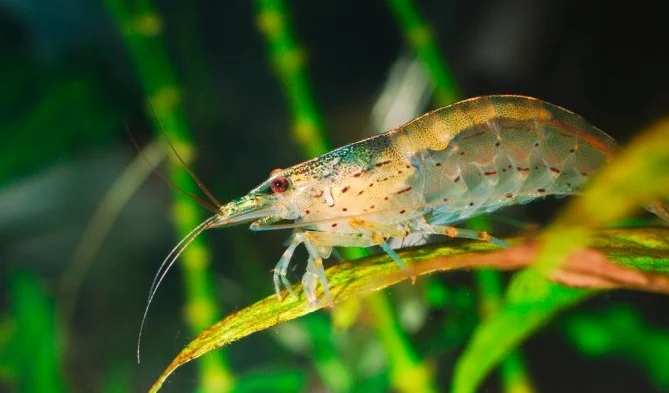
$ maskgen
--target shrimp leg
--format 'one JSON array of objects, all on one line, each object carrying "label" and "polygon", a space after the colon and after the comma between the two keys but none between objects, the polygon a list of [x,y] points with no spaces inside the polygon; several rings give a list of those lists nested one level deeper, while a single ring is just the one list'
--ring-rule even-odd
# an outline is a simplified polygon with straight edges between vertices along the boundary
[{"label": "shrimp leg", "polygon": [[330,255],[333,246],[354,247],[367,247],[375,245],[370,238],[365,237],[353,234],[345,234],[311,231],[298,231],[293,236],[288,247],[273,270],[273,278],[276,296],[280,300],[284,299],[281,293],[281,284],[285,287],[291,295],[296,296],[286,276],[287,270],[295,250],[300,244],[304,243],[309,255],[307,266],[307,270],[302,279],[303,286],[307,297],[310,303],[316,303],[315,288],[316,284],[319,280],[323,287],[326,298],[330,299],[327,281],[324,270],[322,260]]},{"label": "shrimp leg", "polygon": [[317,302],[315,291],[317,283],[319,280],[323,289],[325,299],[332,305],[333,303],[329,290],[328,284],[323,265],[322,258],[317,258],[309,257],[306,270],[302,278],[303,288],[308,301],[311,305],[315,305]]},{"label": "shrimp leg", "polygon": [[416,276],[409,273],[406,265],[390,246],[386,242],[385,238],[390,236],[405,237],[408,233],[394,227],[357,219],[351,219],[348,223],[351,228],[360,232],[351,234],[313,231],[303,232],[303,240],[310,256],[308,261],[307,268],[302,280],[304,290],[309,302],[313,304],[317,301],[315,293],[316,284],[320,281],[326,300],[332,301],[328,288],[328,284],[322,262],[324,256],[322,250],[327,250],[328,254],[333,246],[346,247],[367,247],[378,245],[403,269],[407,272],[413,282]]},{"label": "shrimp leg", "polygon": [[283,284],[291,295],[296,296],[296,295],[287,279],[286,274],[290,261],[296,248],[304,241],[301,233],[296,233],[293,237],[288,247],[285,251],[273,270],[273,278],[276,295],[279,301],[283,300],[281,293],[281,284]]},{"label": "shrimp leg", "polygon": [[315,304],[317,300],[315,293],[316,284],[319,280],[324,290],[325,298],[332,304],[332,299],[329,290],[328,284],[323,265],[323,257],[330,254],[332,246],[355,247],[368,247],[374,245],[371,238],[354,234],[346,234],[326,232],[308,231],[303,233],[304,243],[309,255],[306,271],[302,279],[303,287],[308,300],[311,304]]},{"label": "shrimp leg", "polygon": [[[408,232],[391,226],[358,219],[351,219],[348,223],[351,228],[360,231],[356,234],[350,234],[314,231],[295,232],[288,247],[273,270],[273,278],[277,299],[282,300],[281,285],[285,287],[291,295],[295,295],[287,278],[286,273],[291,259],[297,246],[304,243],[309,255],[306,271],[302,279],[303,287],[308,300],[311,304],[315,304],[317,299],[315,292],[318,281],[322,285],[325,297],[330,302],[332,301],[323,265],[323,259],[329,256],[334,246],[341,247],[369,247],[377,244],[387,253],[400,268],[407,272],[411,281],[415,282],[415,275],[409,272],[406,264],[388,244],[385,238],[392,237],[402,238],[407,236]],[[430,225],[426,223],[420,226],[419,231],[426,234],[439,234],[454,238],[463,238],[487,241],[501,247],[506,247],[510,245],[504,241],[491,236],[486,232],[464,229],[448,226]]]},{"label": "shrimp leg", "polygon": [[424,224],[421,228],[421,231],[427,234],[439,234],[447,236],[451,238],[462,238],[486,241],[498,246],[502,248],[506,248],[510,246],[507,242],[489,235],[487,232],[456,228],[452,226],[445,226]]},{"label": "shrimp leg", "polygon": [[349,226],[354,229],[358,230],[362,233],[370,237],[374,243],[373,244],[380,246],[385,253],[389,255],[398,266],[406,272],[413,283],[415,282],[415,275],[408,270],[407,266],[385,240],[388,237],[404,238],[408,235],[408,231],[399,229],[395,227],[391,226],[358,219],[349,219]]}]

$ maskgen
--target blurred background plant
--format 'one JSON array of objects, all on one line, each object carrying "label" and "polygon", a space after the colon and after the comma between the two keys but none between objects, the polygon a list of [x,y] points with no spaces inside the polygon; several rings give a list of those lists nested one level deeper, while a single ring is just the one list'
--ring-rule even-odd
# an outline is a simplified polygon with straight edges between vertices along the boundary
[{"label": "blurred background plant", "polygon": [[[183,269],[168,274],[150,313],[144,335],[141,365],[135,364],[135,344],[149,286],[159,263],[179,237],[203,217],[205,212],[149,174],[149,165],[134,149],[125,128],[147,149],[145,156],[156,166],[168,157],[162,171],[185,190],[197,190],[173,155],[159,150],[161,128],[220,201],[240,195],[266,177],[269,171],[403,123],[418,114],[461,97],[495,93],[529,94],[573,110],[624,143],[645,125],[669,110],[669,53],[664,49],[662,12],[649,5],[540,1],[428,1],[348,2],[266,1],[246,2],[113,0],[105,1],[0,1],[0,207],[1,254],[0,277],[0,390],[23,392],[145,391],[166,364],[197,332],[224,315],[272,293],[270,270],[278,258],[287,233],[250,233],[243,227],[211,232],[178,263]],[[352,302],[249,337],[185,368],[171,378],[164,391],[409,391],[450,391],[456,363],[480,322],[499,309],[509,274],[460,272],[433,276],[415,286],[401,284],[360,304]],[[618,290],[597,296],[550,321],[515,353],[481,386],[480,391],[527,392],[599,391],[669,392],[669,316],[663,296]],[[507,210],[490,219],[468,223],[473,227],[491,227],[499,235],[550,221],[562,201],[549,200]],[[632,225],[653,222],[654,218],[641,213]],[[298,262],[289,277],[296,282],[304,266]]]}]

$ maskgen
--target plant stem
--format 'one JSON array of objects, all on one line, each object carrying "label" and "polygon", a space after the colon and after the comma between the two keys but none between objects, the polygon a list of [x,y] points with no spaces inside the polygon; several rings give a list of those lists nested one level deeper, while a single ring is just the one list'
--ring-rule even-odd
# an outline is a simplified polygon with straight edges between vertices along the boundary
[{"label": "plant stem", "polygon": [[[388,0],[390,7],[403,31],[405,38],[414,50],[431,77],[435,87],[435,101],[440,106],[449,104],[458,99],[458,93],[456,88],[455,79],[447,63],[443,58],[429,27],[415,4],[410,0]],[[492,270],[483,270],[476,273],[476,277],[480,293],[479,316],[483,319],[493,314],[500,308],[503,296],[502,291],[503,286],[500,273]],[[514,353],[508,358],[508,363],[504,362],[501,367],[502,377],[505,392],[533,392],[532,386],[524,366],[521,354]],[[488,226],[486,217],[482,217],[469,222],[469,226],[479,230],[486,230]]]},{"label": "plant stem", "polygon": [[[132,11],[126,8],[123,0],[105,0],[108,12],[116,24],[129,51],[141,81],[144,91],[148,98],[147,109],[152,108],[155,133],[159,138],[162,130],[180,152],[186,164],[194,160],[194,148],[181,101],[181,91],[167,56],[162,39],[162,20],[149,0],[138,2]],[[182,254],[183,263],[179,264],[182,270],[186,296],[185,321],[192,333],[195,335],[216,322],[218,312],[212,287],[213,280],[210,270],[211,256],[208,248],[204,241],[204,237],[200,236]],[[234,383],[233,373],[228,366],[224,351],[217,351],[210,354],[200,362],[200,388],[204,391],[229,391]],[[171,210],[172,218],[178,237],[182,237],[203,220],[201,212],[186,195],[174,192]],[[174,155],[170,155],[168,162],[168,175],[171,181],[179,187],[191,193],[197,192],[196,186],[186,170]]]},{"label": "plant stem", "polygon": [[388,297],[381,292],[378,292],[369,296],[366,300],[373,318],[373,325],[387,353],[390,365],[391,385],[401,392],[436,392],[437,390],[433,384],[432,373],[416,354],[398,322],[395,314],[392,310]]},{"label": "plant stem", "polygon": [[[310,158],[327,152],[329,148],[321,117],[313,98],[306,73],[303,50],[299,47],[293,34],[286,8],[282,0],[257,0],[257,17],[258,25],[267,43],[268,53],[291,108],[293,120],[293,137],[306,157]],[[342,392],[350,390],[350,383],[342,378],[342,374],[350,374],[349,368],[335,355],[337,352],[331,341],[331,330],[323,328],[317,324],[317,320],[309,320],[312,325],[307,331],[313,343],[318,343],[318,349],[312,358],[316,369],[319,373],[324,384],[333,392]]]},{"label": "plant stem", "polygon": [[423,65],[430,75],[435,87],[435,95],[434,99],[437,105],[442,106],[449,104],[457,100],[459,94],[457,90],[455,79],[451,70],[441,53],[437,43],[429,27],[415,4],[410,0],[388,0],[388,3],[400,26],[404,35],[405,39],[413,49]]},{"label": "plant stem", "polygon": [[[504,300],[504,286],[501,273],[492,269],[483,269],[475,272],[475,276],[479,293],[479,316],[482,321],[496,314],[502,307]],[[518,349],[509,354],[500,364],[500,374],[504,393],[533,393],[534,389],[531,380],[524,364],[523,356]],[[480,216],[473,219],[468,220],[468,228],[481,231],[486,231],[490,229],[487,218]]]},{"label": "plant stem", "polygon": [[282,84],[286,98],[291,107],[293,119],[293,137],[307,157],[315,157],[329,150],[329,145],[322,124],[322,119],[314,100],[307,78],[304,52],[298,45],[293,34],[290,21],[283,0],[257,0],[257,23],[266,40],[270,57],[275,70]]},{"label": "plant stem", "polygon": [[[320,115],[309,88],[304,62],[304,51],[296,44],[283,0],[258,0],[258,19],[260,28],[268,43],[269,53],[276,71],[283,85],[286,96],[290,103],[293,113],[293,127],[294,137],[308,158],[320,155],[328,151],[328,144]],[[385,322],[379,323],[377,331],[383,343],[389,345],[386,349],[390,356],[392,370],[403,370],[407,364],[411,366],[406,370],[416,370],[417,358],[402,331],[398,326],[383,294],[374,294],[368,303],[374,315]],[[394,387],[404,391],[401,379],[392,378]],[[359,256],[367,255],[366,251],[358,249],[355,253]],[[429,381],[429,375],[425,373],[412,375],[412,377],[426,376]],[[351,259],[355,254],[343,252],[346,258]],[[404,345],[394,345],[401,341]],[[418,386],[422,386],[422,382],[418,381]],[[398,360],[402,364],[394,364]],[[390,320],[392,324],[384,323]]]}]

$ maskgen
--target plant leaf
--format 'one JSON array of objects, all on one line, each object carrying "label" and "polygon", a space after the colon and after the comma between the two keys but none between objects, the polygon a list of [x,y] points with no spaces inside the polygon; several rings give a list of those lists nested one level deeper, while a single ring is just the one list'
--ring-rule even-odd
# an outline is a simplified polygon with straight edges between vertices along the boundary
[{"label": "plant leaf", "polygon": [[[669,277],[652,271],[669,269],[669,228],[633,228],[600,231],[593,242],[593,248],[585,258],[578,257],[566,269],[567,273],[576,266],[580,268],[579,272],[587,277],[589,260],[594,255],[600,256],[604,253],[612,259],[623,254],[621,261],[625,264],[644,267],[648,272],[639,271],[609,262],[619,270],[614,271],[611,280],[606,282],[605,287],[629,287],[669,293]],[[296,292],[300,295],[296,298],[290,297],[281,302],[274,296],[270,296],[225,318],[200,334],[183,349],[153,385],[151,391],[156,392],[171,373],[183,364],[208,352],[254,333],[323,308],[327,303],[310,306],[298,285]],[[488,243],[478,242],[453,242],[456,246],[430,245],[400,252],[400,256],[410,265],[409,270],[418,277],[435,272],[469,268],[493,268],[501,270],[511,270],[526,267],[535,259],[538,250],[536,245],[524,245],[502,250]],[[407,279],[407,272],[398,269],[395,263],[383,254],[350,262],[344,262],[327,269],[333,304],[339,303],[351,298],[377,291]],[[646,288],[638,283],[638,277],[630,282],[626,277],[632,272],[647,277],[646,281],[656,286]],[[653,238],[655,242],[627,242],[621,247],[614,246],[615,239],[622,238],[630,239]],[[559,291],[560,286],[551,284],[549,293]],[[568,303],[570,293],[566,292],[564,303]],[[592,270],[592,275],[599,277],[600,271]],[[324,297],[319,286],[319,299]],[[637,260],[633,255],[644,256]],[[535,293],[533,299],[541,299]]]},{"label": "plant leaf", "polygon": [[239,377],[232,392],[237,393],[275,392],[279,393],[284,392],[296,392],[303,391],[307,383],[307,377],[302,370],[296,369],[267,369],[265,370],[257,370],[251,373]]},{"label": "plant leaf", "polygon": [[533,269],[528,269],[515,275],[511,286],[502,312],[495,313],[477,328],[471,340],[457,364],[454,372],[453,393],[460,393],[476,392],[479,385],[485,378],[491,370],[528,336],[542,326],[560,311],[573,305],[592,295],[594,291],[571,288],[556,284],[549,281],[537,271]]},{"label": "plant leaf", "polygon": [[669,363],[669,329],[659,326],[654,326],[644,319],[642,313],[630,305],[617,305],[607,310],[594,314],[590,312],[578,314],[565,321],[564,330],[569,339],[581,354],[594,358],[608,356],[627,361],[631,367],[643,369],[660,391],[669,391],[669,375],[666,368]]}]

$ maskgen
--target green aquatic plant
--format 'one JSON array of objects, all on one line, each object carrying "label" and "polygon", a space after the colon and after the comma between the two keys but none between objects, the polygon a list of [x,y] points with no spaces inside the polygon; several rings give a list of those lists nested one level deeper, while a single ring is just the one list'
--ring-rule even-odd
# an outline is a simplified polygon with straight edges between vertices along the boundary
[{"label": "green aquatic plant", "polygon": [[31,393],[43,392],[48,393],[67,392],[67,387],[62,371],[64,352],[62,332],[58,326],[55,303],[52,297],[46,290],[43,282],[32,272],[20,270],[12,273],[4,284],[9,288],[12,299],[8,319],[11,323],[0,330],[0,375],[4,374],[16,391]]},{"label": "green aquatic plant", "polygon": [[[149,1],[140,2],[132,8],[128,7],[123,0],[106,0],[105,4],[125,43],[138,73],[147,98],[146,107],[153,120],[157,138],[163,131],[179,151],[186,163],[192,162],[195,150],[181,101],[182,93],[165,51],[162,39],[163,29],[161,17]],[[183,272],[186,302],[185,321],[193,333],[199,332],[215,321],[218,309],[214,295],[213,282],[210,271],[211,255],[203,237],[198,237],[183,254],[180,266]],[[234,384],[234,377],[224,353],[219,352],[205,358],[200,364],[200,386],[206,391],[226,391],[231,389]],[[202,213],[192,202],[188,196],[175,191],[173,195],[173,202],[171,215],[178,237],[183,237],[202,221]],[[168,175],[172,183],[193,195],[197,188],[187,169],[178,157],[172,155],[168,160]]]}]

